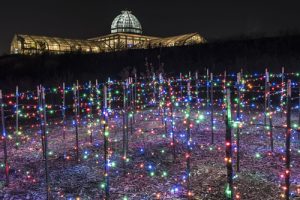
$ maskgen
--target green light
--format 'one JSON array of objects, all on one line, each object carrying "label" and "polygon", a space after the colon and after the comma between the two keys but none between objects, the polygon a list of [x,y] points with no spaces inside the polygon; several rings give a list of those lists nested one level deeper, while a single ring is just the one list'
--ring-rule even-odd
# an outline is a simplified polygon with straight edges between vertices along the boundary
[{"label": "green light", "polygon": [[240,122],[234,122],[233,125],[234,128],[237,128],[238,127],[238,123]]},{"label": "green light", "polygon": [[227,198],[231,198],[232,194],[232,191],[230,189],[228,184],[227,184],[225,192],[225,194]]},{"label": "green light", "polygon": [[185,116],[187,118],[189,118],[189,113],[186,113]]},{"label": "green light", "polygon": [[256,153],[255,156],[257,158],[261,158],[261,155],[258,153]]},{"label": "green light", "polygon": [[114,162],[112,162],[111,165],[112,167],[116,167],[116,163]]},{"label": "green light", "polygon": [[107,138],[109,135],[109,131],[105,131],[105,134],[104,134]]},{"label": "green light", "polygon": [[150,176],[154,177],[153,176],[156,174],[154,172],[150,172]]},{"label": "green light", "polygon": [[204,120],[204,115],[202,114],[198,116],[200,117],[199,118],[200,120]]},{"label": "green light", "polygon": [[100,187],[103,189],[105,188],[105,183],[101,183]]}]

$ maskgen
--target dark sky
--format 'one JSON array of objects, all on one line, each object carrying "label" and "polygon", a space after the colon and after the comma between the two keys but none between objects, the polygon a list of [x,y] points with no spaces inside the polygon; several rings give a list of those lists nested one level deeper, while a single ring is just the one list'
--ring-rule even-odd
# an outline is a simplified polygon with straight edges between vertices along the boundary
[{"label": "dark sky", "polygon": [[15,33],[54,36],[72,38],[88,38],[102,35],[110,33],[110,26],[113,19],[124,9],[132,10],[133,14],[138,18],[142,25],[144,34],[156,36],[168,36],[191,32],[198,32],[208,39],[219,39],[242,35],[247,35],[255,33],[263,33],[267,35],[275,35],[282,31],[291,30],[300,30],[300,0],[1,0],[0,7],[0,54],[9,52],[10,43]]}]

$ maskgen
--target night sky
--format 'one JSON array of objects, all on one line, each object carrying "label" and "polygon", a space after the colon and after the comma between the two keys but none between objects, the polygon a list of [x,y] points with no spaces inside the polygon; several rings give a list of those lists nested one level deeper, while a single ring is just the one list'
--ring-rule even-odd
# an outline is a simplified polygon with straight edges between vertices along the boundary
[{"label": "night sky", "polygon": [[121,10],[127,9],[132,11],[142,24],[144,34],[156,36],[169,36],[192,32],[198,32],[209,40],[233,37],[242,35],[263,34],[272,36],[287,31],[296,31],[300,30],[300,0],[247,0],[140,0],[62,0],[3,0],[0,4],[0,54],[9,53],[10,43],[15,33],[52,36],[71,38],[89,38],[110,33],[110,25],[115,16],[119,15]]}]

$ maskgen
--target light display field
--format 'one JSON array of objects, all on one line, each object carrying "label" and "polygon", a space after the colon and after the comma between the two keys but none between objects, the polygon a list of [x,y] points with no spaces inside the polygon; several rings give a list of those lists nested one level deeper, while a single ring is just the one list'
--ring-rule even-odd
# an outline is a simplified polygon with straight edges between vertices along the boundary
[{"label": "light display field", "polygon": [[285,73],[283,68],[281,73],[269,73],[266,69],[265,73],[249,74],[243,72],[214,74],[207,71],[203,74],[198,73],[178,74],[178,78],[160,74],[149,77],[131,77],[124,81],[107,80],[106,82],[90,81],[85,83],[65,84],[51,87],[41,86],[25,91],[20,87],[10,91],[0,91],[1,115],[1,164],[0,195],[1,199],[159,199],[205,199],[209,200],[226,199],[297,199],[300,195],[300,131],[298,127],[300,122],[300,98],[299,73]]}]

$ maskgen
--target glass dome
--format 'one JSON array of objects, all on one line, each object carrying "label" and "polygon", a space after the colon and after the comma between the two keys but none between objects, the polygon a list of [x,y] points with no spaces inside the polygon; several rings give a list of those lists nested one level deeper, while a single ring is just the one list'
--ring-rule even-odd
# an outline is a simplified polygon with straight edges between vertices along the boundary
[{"label": "glass dome", "polygon": [[140,23],[136,17],[132,14],[131,15],[131,11],[130,11],[124,10],[126,11],[122,11],[121,14],[116,17],[113,21],[111,27],[111,33],[127,33],[142,34],[142,28]]}]

